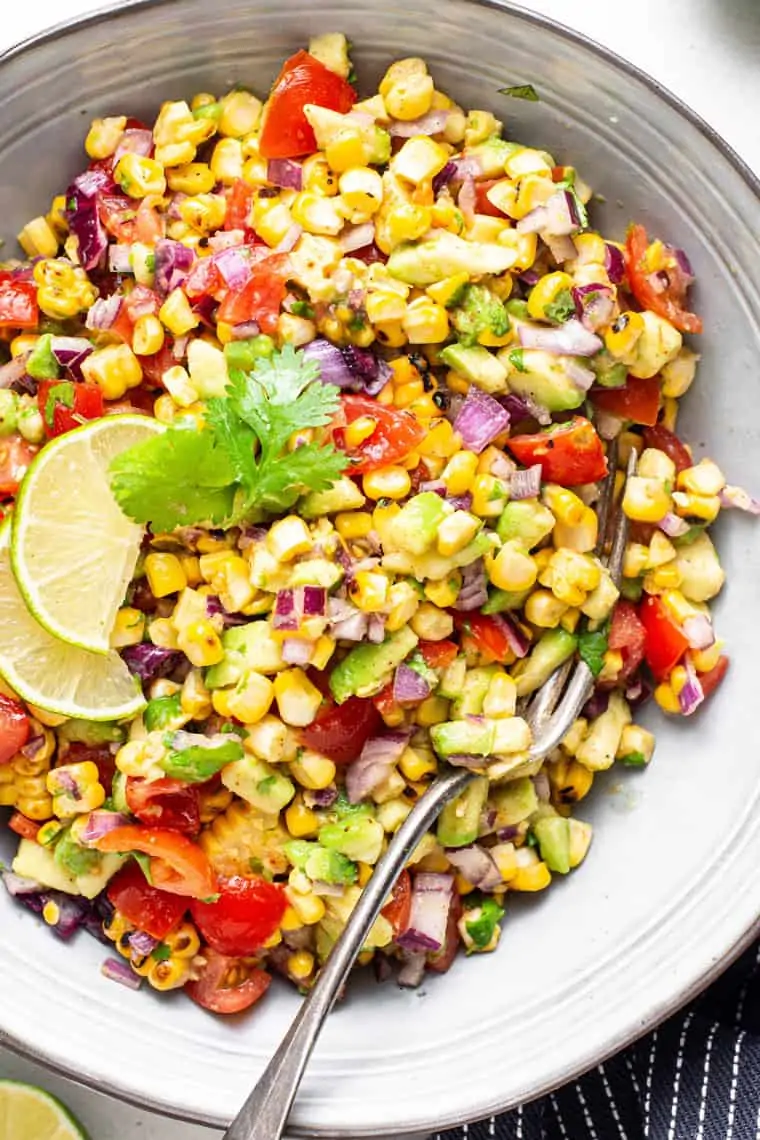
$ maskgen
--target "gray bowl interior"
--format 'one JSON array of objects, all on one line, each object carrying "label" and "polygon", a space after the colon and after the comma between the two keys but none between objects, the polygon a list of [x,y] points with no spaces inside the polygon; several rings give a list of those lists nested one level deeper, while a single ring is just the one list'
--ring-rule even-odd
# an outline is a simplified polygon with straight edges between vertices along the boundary
[{"label": "gray bowl interior", "polygon": [[[505,120],[506,136],[532,143],[575,165],[602,196],[592,215],[606,233],[621,239],[633,218],[688,251],[698,276],[693,302],[706,321],[699,381],[686,403],[682,424],[698,455],[709,452],[736,482],[759,489],[760,271],[756,250],[760,213],[754,180],[722,143],[651,81],[574,35],[506,5],[449,0],[418,0],[414,6],[387,0],[280,1],[269,7],[243,1],[169,0],[125,6],[10,53],[0,62],[0,230],[7,241],[83,167],[82,139],[91,116],[124,113],[150,117],[162,101],[244,82],[263,96],[283,58],[320,30],[344,30],[352,41],[361,85],[368,91],[392,58],[413,54],[425,57],[440,87],[468,107],[489,107]],[[649,713],[659,738],[658,759],[647,774],[616,773],[600,780],[583,815],[599,828],[594,850],[582,872],[543,898],[514,905],[500,953],[457,965],[448,977],[428,983],[423,999],[386,987],[380,1000],[368,984],[357,985],[345,1009],[331,1020],[309,1071],[294,1123],[307,1134],[356,1136],[454,1124],[464,1114],[448,1062],[430,1072],[431,1025],[442,1057],[458,1055],[458,1082],[468,1087],[467,1115],[473,1118],[522,1100],[572,1075],[639,1033],[683,999],[741,940],[760,903],[760,883],[751,873],[750,846],[757,852],[757,779],[744,751],[757,737],[754,721],[756,638],[754,623],[760,544],[750,520],[732,517],[717,532],[730,583],[715,610],[734,662],[730,678],[705,715],[675,725]],[[296,1008],[296,997],[282,995],[245,1024],[217,1023],[178,999],[161,1008],[170,1048],[161,1055],[167,1076],[162,1094],[150,1092],[149,1061],[143,1062],[144,1077],[115,1077],[101,1054],[92,1055],[81,1036],[65,1034],[44,1049],[24,1025],[22,1001],[0,980],[0,1026],[19,1044],[94,1083],[191,1119],[222,1123],[263,1065]],[[98,947],[63,948],[0,898],[0,922],[12,941],[22,930],[43,975],[75,979],[71,994],[62,986],[61,1015],[72,1014],[102,955]],[[100,1043],[126,1035],[137,1049],[156,1030],[158,1000],[95,983],[89,1015]],[[713,905],[700,931],[691,912],[714,877],[745,886],[742,906]],[[538,1017],[547,1035],[567,1033],[569,1001],[585,1033],[546,1054],[529,1028]],[[500,97],[499,86],[534,82],[542,100],[536,104]],[[489,1068],[472,1039],[488,1032],[502,1043]],[[207,1049],[203,1073],[188,1072],[185,1043]],[[399,1087],[400,1073],[423,1084],[425,1096],[414,1103]],[[524,1051],[508,1026],[527,1026]]]}]

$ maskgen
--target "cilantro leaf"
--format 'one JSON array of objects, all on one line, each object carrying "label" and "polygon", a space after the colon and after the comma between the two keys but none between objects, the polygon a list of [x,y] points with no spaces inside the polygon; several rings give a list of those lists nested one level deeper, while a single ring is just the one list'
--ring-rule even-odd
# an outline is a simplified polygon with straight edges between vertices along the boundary
[{"label": "cilantro leaf", "polygon": [[608,624],[593,632],[585,631],[578,636],[578,652],[581,660],[585,662],[594,677],[597,677],[602,670],[604,663],[604,656],[608,647]]},{"label": "cilantro leaf", "polygon": [[641,751],[634,751],[627,754],[621,758],[623,765],[629,767],[645,767],[648,762],[646,757]]},{"label": "cilantro leaf", "polygon": [[206,420],[213,430],[220,448],[225,451],[237,481],[247,490],[251,489],[256,476],[256,466],[254,453],[256,438],[254,431],[237,416],[233,409],[232,400],[224,397],[213,397],[206,402]]},{"label": "cilantro leaf", "polygon": [[571,292],[568,288],[559,292],[553,301],[548,304],[544,307],[544,312],[546,317],[553,322],[560,324],[565,322],[576,314],[576,306]]},{"label": "cilantro leaf", "polygon": [[70,409],[74,407],[74,384],[70,380],[51,386],[48,392],[45,404],[44,419],[48,427],[53,428],[55,410],[56,406],[61,405]]},{"label": "cilantro leaf", "polygon": [[274,513],[290,508],[304,492],[304,488],[315,491],[326,491],[338,478],[346,465],[346,456],[331,446],[308,443],[279,459],[260,465],[259,480],[255,489],[255,504],[264,510]]},{"label": "cilantro leaf", "polygon": [[524,363],[523,348],[511,350],[508,354],[508,358],[510,362],[516,370],[522,373],[529,371]]},{"label": "cilantro leaf", "polygon": [[523,84],[519,85],[514,85],[498,89],[499,94],[534,102],[540,101],[539,96],[532,84]]},{"label": "cilantro leaf", "polygon": [[177,426],[137,444],[113,459],[110,469],[112,490],[119,504],[128,516],[140,522],[151,523],[155,530],[171,530],[179,526],[205,521],[220,525],[231,513],[234,495],[235,470],[226,450],[219,446],[215,435],[209,430]]}]

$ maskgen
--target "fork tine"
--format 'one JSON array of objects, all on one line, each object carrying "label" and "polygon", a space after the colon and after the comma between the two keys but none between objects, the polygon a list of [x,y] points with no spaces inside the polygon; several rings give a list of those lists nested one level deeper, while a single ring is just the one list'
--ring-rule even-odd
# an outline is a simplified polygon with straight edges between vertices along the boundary
[{"label": "fork tine", "polygon": [[600,557],[604,551],[606,538],[609,527],[611,511],[614,498],[615,477],[617,468],[618,448],[618,440],[616,436],[609,444],[607,456],[608,464],[608,473],[604,481],[598,509],[598,534],[595,552]]}]

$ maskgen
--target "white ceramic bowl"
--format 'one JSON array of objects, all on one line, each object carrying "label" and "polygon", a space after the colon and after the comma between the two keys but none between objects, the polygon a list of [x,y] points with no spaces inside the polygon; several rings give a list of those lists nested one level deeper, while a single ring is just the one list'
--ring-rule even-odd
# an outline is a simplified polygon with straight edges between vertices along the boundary
[{"label": "white ceramic bowl", "polygon": [[[515,1105],[571,1077],[643,1032],[719,971],[747,940],[760,908],[760,782],[756,767],[756,626],[760,533],[747,518],[731,518],[717,529],[730,582],[715,611],[734,663],[727,682],[705,712],[686,724],[652,718],[660,743],[649,772],[612,772],[601,778],[580,813],[597,828],[593,849],[582,870],[537,898],[511,901],[499,953],[457,962],[449,974],[411,993],[358,980],[325,1029],[296,1106],[294,1129],[304,1135],[350,1137],[438,1129]],[[466,106],[490,107],[506,120],[508,135],[533,143],[574,164],[607,200],[594,211],[606,231],[621,237],[632,218],[688,250],[699,278],[694,300],[706,323],[699,380],[682,417],[686,436],[713,455],[737,483],[760,485],[756,456],[760,435],[760,263],[757,256],[760,210],[755,179],[709,128],[651,80],[579,36],[503,4],[457,0],[361,0],[282,0],[266,8],[242,0],[209,5],[208,0],[143,0],[53,32],[3,56],[0,68],[0,226],[7,239],[82,167],[81,139],[93,114],[154,112],[161,100],[245,82],[264,94],[282,59],[320,29],[344,30],[353,42],[360,82],[371,85],[392,58],[416,53],[428,59],[438,84]],[[0,893],[0,1039],[97,1088],[187,1119],[222,1124],[233,1115],[298,1007],[295,993],[278,985],[250,1018],[215,1020],[183,998],[130,993],[99,976],[103,948],[85,936],[66,948]],[[496,88],[528,80],[538,87],[540,104],[500,98]]]}]

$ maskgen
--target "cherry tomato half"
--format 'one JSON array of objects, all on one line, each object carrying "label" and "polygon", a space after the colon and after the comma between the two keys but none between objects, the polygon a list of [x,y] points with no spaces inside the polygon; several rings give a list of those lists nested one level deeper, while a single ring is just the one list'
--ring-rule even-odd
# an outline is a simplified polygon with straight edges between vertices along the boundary
[{"label": "cherry tomato half", "polygon": [[646,265],[646,255],[650,245],[645,227],[633,224],[628,231],[625,250],[626,272],[631,290],[642,308],[650,310],[665,319],[682,332],[701,333],[703,328],[702,319],[685,308],[686,285],[681,282],[681,274],[676,270],[670,277],[670,284],[659,292],[651,282],[652,272]]},{"label": "cherry tomato half", "polygon": [[125,825],[106,834],[94,843],[96,849],[106,852],[140,852],[151,857],[151,874],[154,886],[178,895],[201,899],[207,899],[215,895],[217,890],[216,877],[206,856],[199,846],[181,833],[164,828],[150,828],[133,825]]},{"label": "cherry tomato half", "polygon": [[646,596],[641,603],[638,615],[644,627],[646,640],[644,654],[647,662],[656,680],[663,680],[679,662],[689,646],[689,642],[675,622],[670,617],[666,608],[659,598],[654,596]]},{"label": "cherry tomato half", "polygon": [[81,426],[84,421],[98,419],[104,415],[103,391],[98,384],[81,381],[65,381],[49,380],[40,382],[38,390],[38,403],[47,435],[51,437],[57,436]]},{"label": "cherry tomato half", "polygon": [[0,693],[0,765],[7,764],[26,743],[30,734],[30,723],[28,715],[20,703]]},{"label": "cherry tomato half", "polygon": [[129,810],[142,823],[148,826],[165,828],[193,836],[197,835],[200,829],[200,812],[198,788],[175,779],[165,778],[153,781],[130,777],[126,781],[125,794]]},{"label": "cherry tomato half", "polygon": [[259,138],[259,152],[265,158],[288,158],[309,154],[317,149],[314,133],[306,118],[303,106],[313,104],[344,114],[350,111],[356,99],[356,92],[349,83],[302,49],[285,62],[276,80],[264,109],[263,121]]},{"label": "cherry tomato half", "polygon": [[285,296],[287,278],[290,271],[288,257],[284,253],[267,257],[251,267],[251,279],[241,288],[227,293],[218,310],[217,320],[231,325],[242,324],[255,319],[263,333],[271,334],[276,332],[281,306]]},{"label": "cherry tomato half", "polygon": [[608,639],[609,649],[619,652],[623,658],[622,676],[629,677],[643,660],[646,640],[646,631],[632,603],[623,599],[618,601],[613,612]]},{"label": "cherry tomato half", "polygon": [[722,655],[718,660],[715,666],[707,672],[699,675],[699,680],[706,700],[719,686],[722,682],[728,670],[730,663],[730,658],[726,655]]},{"label": "cherry tomato half", "polygon": [[418,642],[418,649],[428,667],[435,669],[445,669],[453,662],[457,655],[458,648],[455,642],[449,640],[433,641],[423,641]]},{"label": "cherry tomato half", "polygon": [[366,473],[396,462],[410,453],[424,438],[425,430],[410,413],[389,408],[379,404],[372,398],[359,395],[347,395],[342,397],[342,409],[347,425],[362,416],[368,416],[375,420],[377,426],[372,434],[356,448],[351,449],[345,446],[345,432],[343,427],[335,428],[333,434],[336,445],[347,453],[351,462],[349,474]]},{"label": "cherry tomato half", "polygon": [[553,426],[547,430],[533,434],[511,437],[505,444],[517,460],[525,466],[541,464],[543,480],[566,486],[573,486],[597,481],[607,475],[607,463],[600,438],[590,421],[582,417],[576,417],[567,423]]},{"label": "cherry tomato half", "polygon": [[199,1005],[211,1012],[222,1014],[232,1014],[240,1012],[250,1007],[263,996],[271,982],[271,976],[264,971],[256,968],[251,970],[248,977],[240,984],[228,987],[223,986],[225,978],[232,967],[237,965],[235,959],[209,950],[204,952],[206,964],[199,978],[187,984],[185,990],[189,997]]},{"label": "cherry tomato half", "polygon": [[26,472],[36,454],[38,449],[19,436],[11,436],[0,439],[0,497],[4,498],[15,495]]},{"label": "cherry tomato half", "polygon": [[35,283],[13,279],[9,274],[0,274],[0,327],[5,328],[34,329],[38,325],[39,313],[37,301],[37,287]]},{"label": "cherry tomato half", "polygon": [[660,383],[657,377],[645,378],[634,378],[629,376],[625,385],[618,388],[595,388],[589,393],[594,406],[622,419],[645,425],[656,425],[660,400]]},{"label": "cherry tomato half", "polygon": [[234,957],[243,957],[255,954],[278,929],[288,903],[282,887],[258,877],[233,876],[219,879],[219,898],[215,903],[194,901],[190,907],[193,920],[206,941],[216,952]]},{"label": "cherry tomato half", "polygon": [[389,902],[383,907],[381,913],[392,925],[395,938],[403,933],[408,927],[411,913],[412,891],[410,873],[404,868],[394,885]]},{"label": "cherry tomato half", "polygon": [[300,738],[304,744],[341,765],[350,763],[358,757],[368,739],[378,731],[381,721],[380,715],[372,700],[351,696],[342,705],[326,709],[320,713],[312,724],[300,731]]},{"label": "cherry tomato half", "polygon": [[161,941],[181,920],[187,908],[186,900],[179,895],[160,890],[148,883],[143,872],[136,862],[130,860],[111,880],[107,889],[107,897],[119,913],[140,930]]},{"label": "cherry tomato half", "polygon": [[502,662],[510,658],[511,650],[511,645],[498,619],[492,616],[475,613],[459,614],[455,612],[454,617],[455,626],[466,635],[471,638],[479,652],[487,654],[494,662]]}]

